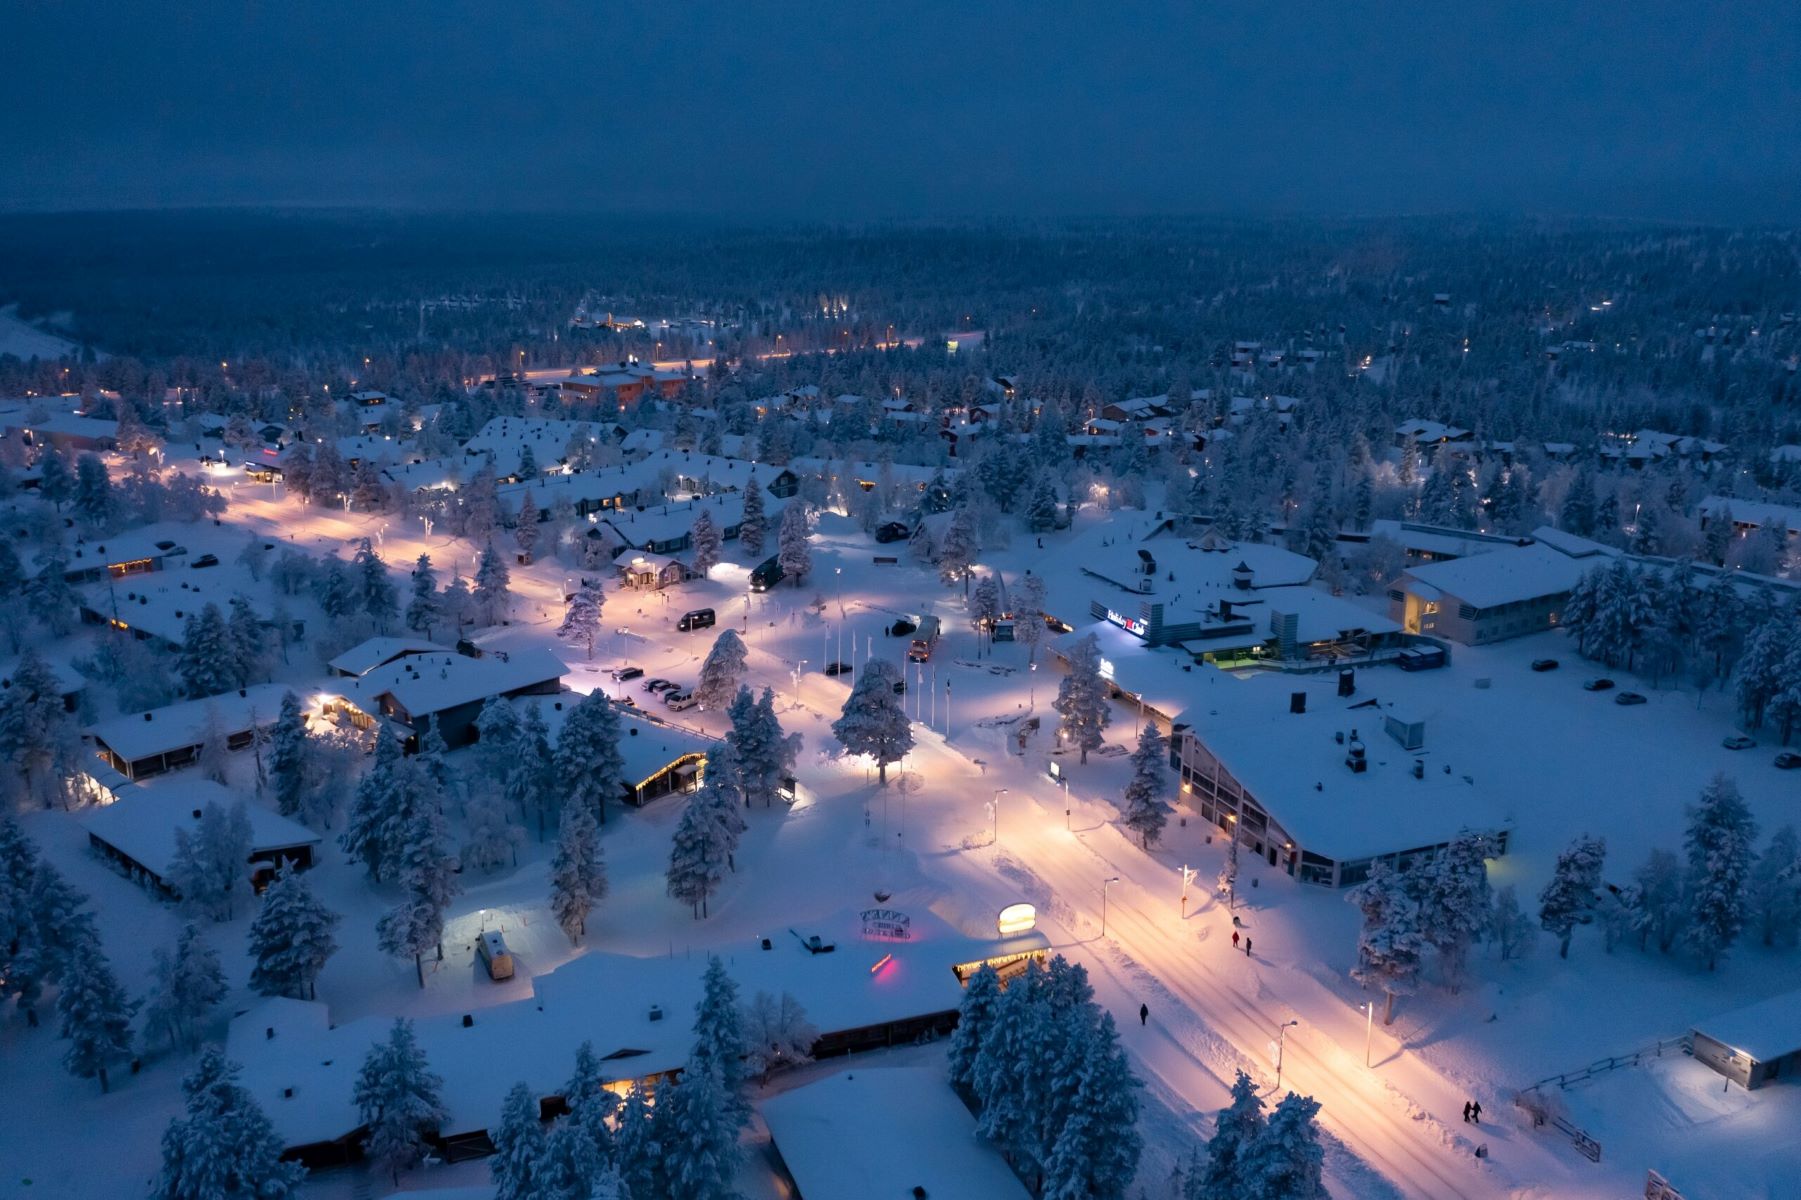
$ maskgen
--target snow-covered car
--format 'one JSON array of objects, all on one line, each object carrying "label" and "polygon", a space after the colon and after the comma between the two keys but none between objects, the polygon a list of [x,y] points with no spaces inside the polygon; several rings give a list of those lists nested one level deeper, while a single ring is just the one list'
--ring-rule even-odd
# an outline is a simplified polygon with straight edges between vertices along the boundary
[{"label": "snow-covered car", "polygon": [[1532,661],[1531,670],[1535,672],[1546,672],[1558,669],[1560,665],[1558,660],[1551,658],[1543,658]]},{"label": "snow-covered car", "polygon": [[614,680],[622,682],[641,677],[645,674],[643,669],[635,666],[627,666],[614,669],[611,673]]},{"label": "snow-covered car", "polygon": [[698,703],[691,691],[679,688],[665,693],[662,700],[671,710],[682,711],[693,707]]},{"label": "snow-covered car", "polygon": [[1646,697],[1636,692],[1625,691],[1618,693],[1615,699],[1616,704],[1626,706],[1644,705],[1647,701]]},{"label": "snow-covered car", "polygon": [[1722,739],[1722,746],[1729,750],[1743,750],[1753,748],[1757,745],[1755,740],[1748,735],[1740,734],[1734,734]]},{"label": "snow-covered car", "polygon": [[1786,750],[1777,754],[1774,759],[1774,765],[1779,769],[1788,770],[1801,767],[1801,752]]},{"label": "snow-covered car", "polygon": [[648,680],[641,686],[641,690],[653,694],[667,691],[680,686],[674,681],[658,677]]},{"label": "snow-covered car", "polygon": [[1582,685],[1584,690],[1592,692],[1599,692],[1613,689],[1615,685],[1611,679],[1603,677],[1595,677],[1584,681]]}]

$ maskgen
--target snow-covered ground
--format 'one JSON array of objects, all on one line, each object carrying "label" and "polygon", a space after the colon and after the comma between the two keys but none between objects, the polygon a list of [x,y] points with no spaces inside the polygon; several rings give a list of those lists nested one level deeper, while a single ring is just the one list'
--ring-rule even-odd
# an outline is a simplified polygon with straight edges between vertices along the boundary
[{"label": "snow-covered ground", "polygon": [[[1579,1157],[1558,1134],[1532,1130],[1507,1097],[1533,1080],[1686,1031],[1689,1022],[1797,986],[1796,955],[1742,946],[1720,973],[1624,947],[1604,954],[1598,932],[1582,931],[1567,963],[1548,940],[1523,961],[1478,956],[1460,994],[1430,984],[1401,1003],[1395,1025],[1375,1027],[1366,1067],[1364,994],[1349,978],[1358,916],[1340,893],[1309,887],[1246,855],[1236,912],[1211,893],[1223,845],[1190,809],[1148,854],[1116,824],[1135,714],[1117,707],[1106,748],[1083,766],[1066,754],[1067,792],[1049,778],[1057,669],[1019,645],[986,646],[962,618],[962,598],[904,555],[894,564],[845,517],[824,513],[808,582],[750,595],[745,564],[723,563],[709,579],[649,597],[608,589],[603,636],[590,663],[553,640],[566,569],[548,558],[513,573],[517,622],[485,640],[495,648],[547,644],[570,662],[569,687],[651,698],[603,673],[620,664],[691,684],[716,631],[677,632],[676,617],[704,605],[747,635],[751,683],[775,688],[784,725],[804,735],[800,801],[789,811],[753,811],[737,865],[702,922],[664,894],[664,869],[679,799],[610,818],[602,835],[612,892],[574,949],[547,916],[546,846],[529,843],[516,868],[462,878],[444,961],[417,987],[412,967],[377,950],[374,918],[394,900],[328,844],[312,880],[323,901],[346,916],[318,993],[339,1023],[368,1015],[458,1013],[530,995],[533,979],[588,948],[646,956],[747,948],[762,934],[890,894],[892,907],[933,911],[975,934],[1007,903],[1030,900],[1053,947],[1087,966],[1147,1089],[1142,1194],[1161,1197],[1240,1066],[1274,1087],[1270,1042],[1289,1019],[1281,1084],[1321,1099],[1335,1197],[1616,1197],[1641,1191],[1646,1167],[1660,1168],[1691,1196],[1747,1197],[1784,1195],[1801,1157],[1775,1133],[1795,1120],[1792,1086],[1717,1097],[1719,1079],[1689,1060],[1615,1072],[1569,1095],[1571,1118],[1606,1148],[1598,1165]],[[1790,818],[1792,779],[1769,766],[1767,749],[1735,755],[1718,747],[1731,722],[1726,700],[1641,686],[1651,703],[1631,710],[1579,690],[1580,667],[1555,635],[1457,652],[1452,668],[1417,686],[1439,689],[1447,712],[1465,696],[1494,739],[1517,742],[1521,755],[1495,783],[1510,796],[1514,844],[1493,871],[1529,904],[1570,835],[1586,830],[1609,839],[1609,879],[1623,879],[1651,847],[1679,845],[1684,809],[1713,770],[1732,769],[1765,829]],[[61,1070],[54,1036],[0,1021],[0,1075],[32,1085],[6,1090],[0,1195],[92,1197],[138,1194],[157,1168],[157,1139],[175,1105],[183,1061],[153,1061],[105,1095]],[[918,745],[882,790],[865,761],[842,758],[829,732],[852,680],[818,673],[826,661],[903,660],[906,642],[882,633],[896,615],[932,604],[947,633],[928,665],[906,670]],[[147,978],[151,951],[172,941],[179,918],[90,857],[74,815],[30,813],[25,827],[95,905],[108,955],[134,990]],[[427,551],[442,570],[473,568],[470,547],[392,517],[303,508],[226,473],[233,508],[227,517],[313,550],[343,550],[379,530],[382,552],[397,573]],[[521,968],[512,982],[493,984],[472,967],[470,940],[483,923],[503,925]],[[984,570],[1069,572],[1054,535],[985,553]],[[224,954],[237,1011],[249,1005],[244,917],[205,931]],[[407,1186],[480,1183],[479,1164],[419,1172]],[[348,1175],[328,1172],[309,1187],[318,1196],[351,1195]],[[753,1154],[744,1174],[746,1195],[776,1195]],[[1472,1096],[1485,1105],[1481,1129],[1453,1120]],[[722,717],[692,709],[678,719],[719,734]],[[1564,670],[1536,675],[1526,664],[1549,653],[1565,658]],[[1233,949],[1234,924],[1255,940],[1254,957]],[[1358,682],[1379,695],[1388,676],[1376,668]],[[1021,746],[1017,736],[1029,715],[1043,723]],[[1181,867],[1199,871],[1183,905]],[[930,1047],[894,1057],[936,1063]]]},{"label": "snow-covered ground", "polygon": [[32,359],[55,360],[79,355],[82,347],[76,342],[24,320],[18,314],[17,305],[0,306],[0,356],[12,355],[27,361]]}]

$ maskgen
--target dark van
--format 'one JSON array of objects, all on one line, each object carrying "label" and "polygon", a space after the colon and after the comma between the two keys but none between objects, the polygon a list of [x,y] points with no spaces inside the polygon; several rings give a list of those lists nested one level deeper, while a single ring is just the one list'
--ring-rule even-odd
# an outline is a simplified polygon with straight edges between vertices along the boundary
[{"label": "dark van", "polygon": [[716,622],[715,612],[711,607],[687,612],[679,619],[677,627],[680,631],[686,632],[714,626]]},{"label": "dark van", "polygon": [[751,589],[755,592],[766,592],[786,577],[777,557],[771,557],[760,564],[751,572],[750,583]]}]

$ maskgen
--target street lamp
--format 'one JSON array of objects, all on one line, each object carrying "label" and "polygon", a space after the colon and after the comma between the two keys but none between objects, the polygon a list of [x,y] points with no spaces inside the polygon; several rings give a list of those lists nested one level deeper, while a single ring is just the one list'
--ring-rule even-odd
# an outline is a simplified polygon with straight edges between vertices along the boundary
[{"label": "street lamp", "polygon": [[794,671],[795,689],[795,707],[798,708],[800,703],[800,679],[805,667],[809,660],[801,659]]},{"label": "street lamp", "polygon": [[1106,930],[1106,924],[1108,904],[1108,890],[1111,884],[1120,881],[1120,876],[1108,877],[1103,882],[1103,904],[1101,926],[1101,936],[1104,940]]},{"label": "street lamp", "polygon": [[1373,1025],[1374,1001],[1372,1000],[1361,1006],[1366,1013],[1366,1048],[1365,1061],[1366,1069],[1371,1066],[1371,1045],[1373,1038]]},{"label": "street lamp", "polygon": [[991,803],[991,810],[993,818],[993,843],[998,846],[998,825],[1000,797],[1009,793],[1009,789],[1003,787],[994,789],[994,797]]},{"label": "street lamp", "polygon": [[1276,1089],[1280,1091],[1283,1066],[1283,1054],[1285,1047],[1285,1037],[1287,1028],[1299,1025],[1298,1020],[1290,1020],[1282,1025],[1279,1029],[1278,1051],[1276,1066]]}]

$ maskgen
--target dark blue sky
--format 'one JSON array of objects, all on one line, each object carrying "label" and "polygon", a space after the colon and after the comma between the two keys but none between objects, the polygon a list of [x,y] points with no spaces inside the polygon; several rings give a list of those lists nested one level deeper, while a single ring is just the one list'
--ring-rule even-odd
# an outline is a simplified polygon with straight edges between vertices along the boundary
[{"label": "dark blue sky", "polygon": [[1173,3],[975,2],[959,4],[537,2],[533,0],[180,0],[10,0],[6,70],[0,73],[0,207],[36,209],[213,204],[338,204],[486,208],[560,208],[836,219],[1009,215],[1301,212],[1371,214],[1472,211],[1801,223],[1801,11],[1794,0],[1429,3]]}]

